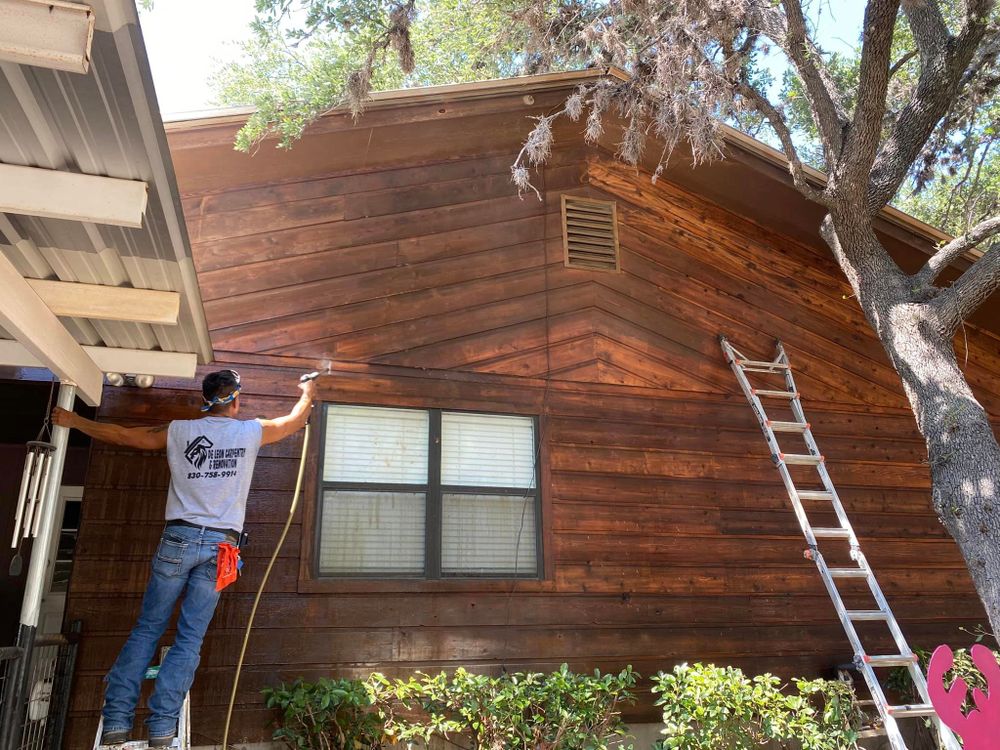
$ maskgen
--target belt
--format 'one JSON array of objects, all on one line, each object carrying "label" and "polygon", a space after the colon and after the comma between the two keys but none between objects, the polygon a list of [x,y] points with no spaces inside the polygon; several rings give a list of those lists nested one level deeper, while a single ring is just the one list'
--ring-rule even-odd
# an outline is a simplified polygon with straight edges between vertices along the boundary
[{"label": "belt", "polygon": [[177,526],[181,526],[219,533],[226,535],[232,542],[239,543],[240,534],[234,530],[230,529],[204,526],[179,519],[166,521],[166,527]]}]

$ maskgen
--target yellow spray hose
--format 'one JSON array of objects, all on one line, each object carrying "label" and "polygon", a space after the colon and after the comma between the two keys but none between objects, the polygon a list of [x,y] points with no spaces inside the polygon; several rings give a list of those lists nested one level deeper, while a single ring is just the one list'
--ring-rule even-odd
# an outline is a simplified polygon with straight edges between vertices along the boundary
[{"label": "yellow spray hose", "polygon": [[229,750],[228,739],[231,719],[242,666],[248,642],[257,608],[273,566],[283,544],[295,513],[304,475],[306,461],[310,427],[308,422],[305,427],[297,479],[293,496],[286,522],[276,546],[268,564],[257,592],[246,628],[238,660],[226,717],[222,746],[223,750]]}]

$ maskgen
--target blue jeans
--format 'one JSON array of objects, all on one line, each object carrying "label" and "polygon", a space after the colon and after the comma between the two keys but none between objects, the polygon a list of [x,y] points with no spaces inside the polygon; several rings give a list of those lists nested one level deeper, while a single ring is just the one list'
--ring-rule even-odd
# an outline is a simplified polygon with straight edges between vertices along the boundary
[{"label": "blue jeans", "polygon": [[162,662],[149,703],[150,715],[146,723],[150,737],[163,737],[175,734],[184,698],[191,685],[199,662],[202,641],[215,610],[220,594],[215,590],[218,544],[228,540],[224,534],[199,528],[173,526],[165,528],[155,557],[138,619],[108,676],[103,711],[104,731],[131,730],[144,674],[154,655],[159,641],[167,627],[178,599],[183,595],[175,640]]}]

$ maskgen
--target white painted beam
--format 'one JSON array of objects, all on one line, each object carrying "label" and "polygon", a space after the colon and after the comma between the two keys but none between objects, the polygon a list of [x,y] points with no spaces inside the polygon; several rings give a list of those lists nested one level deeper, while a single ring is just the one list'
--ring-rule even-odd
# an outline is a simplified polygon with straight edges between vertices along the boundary
[{"label": "white painted beam", "polygon": [[[176,378],[189,378],[194,377],[197,365],[197,353],[136,350],[84,345],[82,348],[102,372],[112,372],[124,374],[140,374]],[[0,340],[0,366],[29,367],[42,367],[47,366],[18,341],[10,340]]]},{"label": "white painted beam", "polygon": [[29,167],[0,164],[0,213],[21,214],[83,222],[140,228],[147,201],[147,187],[145,182]]},{"label": "white painted beam", "polygon": [[0,0],[0,60],[83,74],[88,73],[95,23],[95,14],[90,6],[58,0]]},{"label": "white painted beam", "polygon": [[27,279],[28,283],[56,316],[77,317],[105,320],[125,321],[164,325],[177,325],[180,305],[180,293],[173,292],[50,280]]},{"label": "white painted beam", "polygon": [[77,385],[80,395],[88,404],[96,406],[100,403],[103,383],[103,373],[5,256],[0,254],[0,313],[0,326],[17,339],[37,360],[63,380]]}]

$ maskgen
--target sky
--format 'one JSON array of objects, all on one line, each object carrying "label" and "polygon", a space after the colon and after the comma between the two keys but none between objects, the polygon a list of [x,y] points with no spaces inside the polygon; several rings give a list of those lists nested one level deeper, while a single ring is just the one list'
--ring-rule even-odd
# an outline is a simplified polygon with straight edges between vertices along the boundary
[{"label": "sky", "polygon": [[[152,70],[161,112],[165,118],[218,107],[209,78],[220,66],[239,58],[239,43],[250,38],[249,26],[254,14],[254,0],[154,0],[153,9],[140,11],[140,21]],[[827,50],[849,50],[855,44],[865,4],[862,0],[817,0],[809,5],[811,18],[818,22],[819,40]],[[768,64],[779,83],[785,66],[776,54]]]},{"label": "sky", "polygon": [[161,113],[165,117],[182,113],[200,111],[218,106],[214,101],[214,92],[210,84],[210,75],[223,64],[239,58],[238,42],[250,39],[249,25],[254,15],[254,0],[155,0],[152,10],[140,10],[140,22],[149,58]]}]

